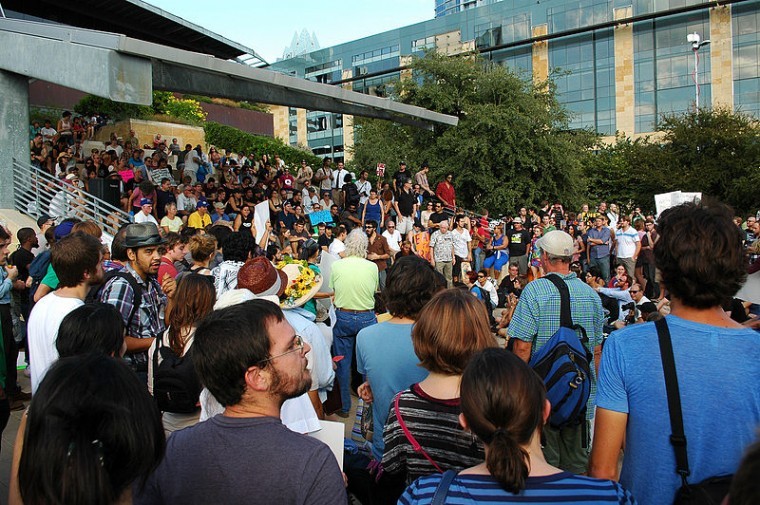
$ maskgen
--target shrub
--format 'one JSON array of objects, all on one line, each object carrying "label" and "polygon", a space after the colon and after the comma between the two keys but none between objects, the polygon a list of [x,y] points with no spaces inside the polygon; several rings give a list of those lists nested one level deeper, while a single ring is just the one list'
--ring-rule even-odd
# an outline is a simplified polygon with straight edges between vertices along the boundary
[{"label": "shrub", "polygon": [[226,150],[244,155],[254,152],[259,157],[264,154],[268,154],[271,158],[278,153],[287,165],[298,166],[301,160],[306,160],[314,170],[321,166],[321,158],[314,155],[309,151],[289,146],[279,139],[269,137],[253,135],[232,127],[213,122],[206,122],[204,126],[206,143]]}]

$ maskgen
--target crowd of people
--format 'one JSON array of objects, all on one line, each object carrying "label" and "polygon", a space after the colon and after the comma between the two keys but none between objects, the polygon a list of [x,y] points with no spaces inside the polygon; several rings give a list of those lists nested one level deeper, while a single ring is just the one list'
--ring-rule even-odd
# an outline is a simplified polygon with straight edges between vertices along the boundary
[{"label": "crowd of people", "polygon": [[[757,215],[735,221],[732,211],[719,204],[684,204],[653,215],[603,202],[571,212],[556,201],[495,218],[462,210],[449,175],[432,188],[426,163],[414,175],[404,164],[386,181],[370,182],[367,170],[356,176],[328,159],[315,171],[305,161],[293,172],[279,157],[235,156],[188,147],[168,176],[153,182],[151,159],[142,159],[137,141],[123,143],[123,151],[85,157],[83,178],[111,176],[114,157],[138,160],[124,184],[125,207],[135,217],[105,245],[100,224],[70,216],[39,216],[38,227],[17,229],[18,250],[9,256],[10,231],[0,227],[0,303],[5,371],[0,425],[27,401],[15,375],[18,346],[26,350],[33,396],[16,439],[10,503],[247,503],[513,503],[619,503],[668,504],[715,476],[722,496],[739,505],[760,501],[756,479],[760,450],[755,442],[760,421],[758,304],[734,298],[747,276],[760,268]],[[326,418],[362,426],[346,443],[341,465],[325,445],[311,436]],[[665,331],[672,346],[683,414],[680,436],[671,420],[673,405],[663,345]],[[570,365],[573,387],[543,373],[542,363],[568,363],[560,339],[581,349]],[[174,150],[157,138],[156,154]],[[687,447],[688,470],[682,471],[681,447]]]}]

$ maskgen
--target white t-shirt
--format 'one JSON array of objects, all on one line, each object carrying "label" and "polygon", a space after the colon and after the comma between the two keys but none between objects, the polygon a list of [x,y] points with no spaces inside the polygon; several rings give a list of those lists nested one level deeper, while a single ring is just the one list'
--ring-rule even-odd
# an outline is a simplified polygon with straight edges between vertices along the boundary
[{"label": "white t-shirt", "polygon": [[638,233],[633,227],[629,226],[627,230],[622,230],[622,228],[616,231],[617,249],[617,258],[632,258],[636,249],[636,243],[641,241],[640,240]]},{"label": "white t-shirt", "polygon": [[158,223],[154,217],[150,214],[146,214],[141,211],[134,215],[134,223],[154,223],[158,228]]},{"label": "white t-shirt", "polygon": [[454,254],[460,258],[466,259],[469,255],[468,244],[471,240],[471,237],[469,231],[463,227],[461,233],[455,229],[450,232],[453,234]]},{"label": "white t-shirt", "polygon": [[31,380],[32,392],[34,393],[51,365],[59,358],[55,345],[60,325],[65,316],[80,306],[84,305],[83,301],[77,298],[62,297],[53,292],[41,298],[33,308],[29,318],[27,334],[30,358]]},{"label": "white t-shirt", "polygon": [[402,241],[402,237],[400,233],[396,228],[391,235],[387,229],[381,235],[386,238],[388,244],[390,249],[395,253],[400,251],[400,247],[399,243]]},{"label": "white t-shirt", "polygon": [[331,243],[327,251],[334,256],[339,259],[341,258],[340,253],[345,252],[346,248],[343,242],[339,239],[335,238]]}]

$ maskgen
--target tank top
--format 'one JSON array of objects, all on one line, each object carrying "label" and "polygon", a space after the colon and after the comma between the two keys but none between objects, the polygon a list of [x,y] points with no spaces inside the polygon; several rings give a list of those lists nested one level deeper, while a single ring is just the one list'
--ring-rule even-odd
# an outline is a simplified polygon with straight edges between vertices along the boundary
[{"label": "tank top", "polygon": [[378,200],[375,204],[371,204],[368,200],[366,204],[365,221],[373,220],[379,223],[381,218],[381,202]]}]

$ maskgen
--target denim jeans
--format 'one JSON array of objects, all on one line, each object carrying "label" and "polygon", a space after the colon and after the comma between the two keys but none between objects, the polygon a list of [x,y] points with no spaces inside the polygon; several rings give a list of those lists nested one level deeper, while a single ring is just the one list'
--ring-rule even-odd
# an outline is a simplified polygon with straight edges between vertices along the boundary
[{"label": "denim jeans", "polygon": [[609,282],[610,278],[610,259],[609,255],[604,257],[596,258],[590,258],[590,267],[598,266],[601,271],[605,283]]},{"label": "denim jeans", "polygon": [[485,254],[485,250],[478,247],[472,251],[472,253],[474,264],[473,268],[476,272],[480,271],[483,267],[483,263]]},{"label": "denim jeans", "polygon": [[378,323],[374,311],[355,313],[347,312],[336,308],[336,322],[333,328],[333,341],[332,348],[333,356],[344,356],[341,361],[337,362],[336,376],[339,380],[342,408],[342,412],[349,412],[351,407],[351,368],[355,353],[356,335],[362,328]]}]

